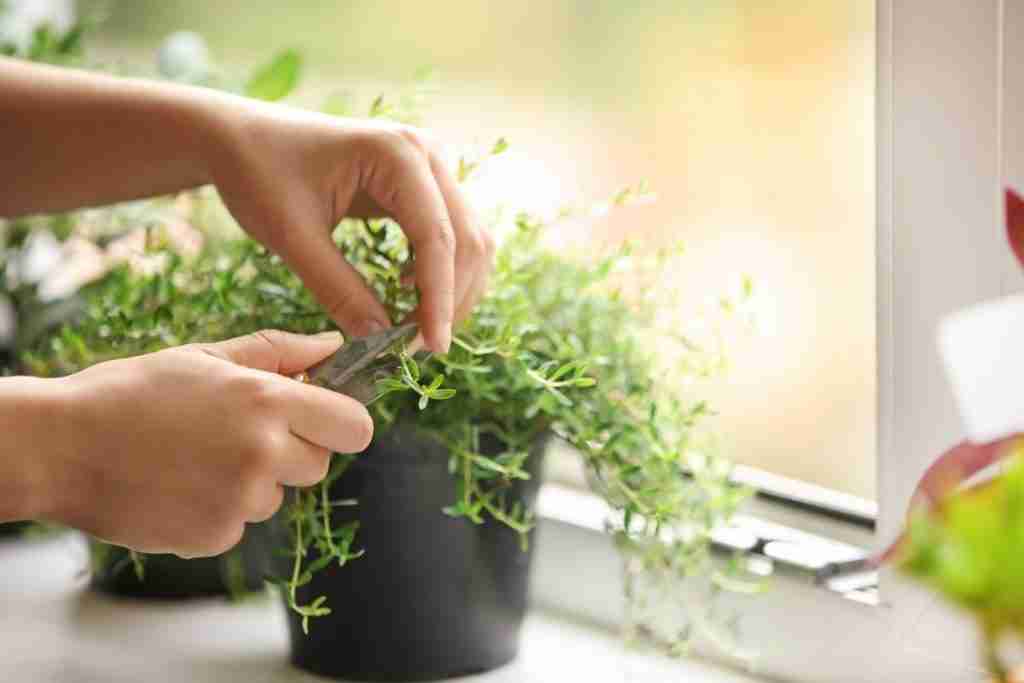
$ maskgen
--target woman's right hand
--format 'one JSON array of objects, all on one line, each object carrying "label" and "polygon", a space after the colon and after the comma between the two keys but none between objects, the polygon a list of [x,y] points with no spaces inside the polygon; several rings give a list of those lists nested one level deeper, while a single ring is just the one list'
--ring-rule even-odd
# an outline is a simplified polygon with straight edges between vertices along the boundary
[{"label": "woman's right hand", "polygon": [[358,453],[368,445],[374,426],[364,406],[351,398],[283,376],[297,374],[337,350],[342,338],[337,334],[307,337],[269,330],[216,344],[195,344],[128,359],[102,363],[59,381],[59,423],[49,425],[61,442],[52,452],[32,455],[48,458],[49,503],[44,516],[87,532],[106,541],[146,552],[170,552],[186,557],[220,554],[239,542],[247,522],[266,521],[281,506],[284,486],[310,486],[322,480],[328,471],[331,452]]}]

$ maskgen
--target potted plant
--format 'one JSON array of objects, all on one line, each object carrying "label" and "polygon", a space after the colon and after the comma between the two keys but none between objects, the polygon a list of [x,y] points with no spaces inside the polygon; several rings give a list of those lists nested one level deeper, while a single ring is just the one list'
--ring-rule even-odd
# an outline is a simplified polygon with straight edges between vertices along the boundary
[{"label": "potted plant", "polygon": [[[569,256],[544,247],[545,223],[519,214],[497,256],[490,292],[457,334],[451,353],[419,362],[398,349],[402,369],[378,383],[379,396],[370,404],[378,432],[367,454],[337,458],[327,481],[315,488],[295,491],[283,514],[290,557],[280,579],[291,616],[294,663],[326,675],[377,679],[448,676],[492,668],[513,657],[525,603],[535,496],[544,441],[554,435],[579,451],[594,487],[616,511],[611,530],[626,553],[640,559],[644,567],[685,581],[716,574],[727,587],[726,569],[712,567],[709,533],[735,510],[747,493],[729,481],[729,470],[700,437],[699,420],[708,410],[703,402],[686,397],[687,380],[708,373],[717,359],[674,328],[658,335],[651,278],[675,266],[679,256],[665,252],[645,258],[622,248],[603,258]],[[164,272],[144,275],[123,267],[86,291],[86,313],[24,361],[38,373],[67,372],[104,359],[149,351],[183,342],[221,339],[272,326],[310,334],[331,328],[331,322],[279,259],[247,239],[215,244],[193,261],[167,252]],[[415,306],[415,292],[401,286],[401,273],[412,256],[399,227],[390,221],[343,221],[336,242],[399,320]],[[636,194],[624,191],[613,201],[627,204]],[[656,381],[672,368],[671,382]]]},{"label": "potted plant", "polygon": [[[998,682],[1015,680],[1000,653],[1005,637],[1024,638],[1024,436],[1024,419],[1018,392],[1024,373],[1020,352],[1024,345],[1024,297],[1017,295],[983,303],[948,316],[940,328],[940,346],[970,439],[943,454],[927,471],[918,486],[906,533],[894,552],[903,571],[932,588],[976,621],[983,643],[982,661]],[[1013,252],[1024,266],[1024,200],[1013,189],[1006,189],[1006,232]],[[964,483],[989,466],[1002,462],[1005,469],[993,479],[964,487]]]}]

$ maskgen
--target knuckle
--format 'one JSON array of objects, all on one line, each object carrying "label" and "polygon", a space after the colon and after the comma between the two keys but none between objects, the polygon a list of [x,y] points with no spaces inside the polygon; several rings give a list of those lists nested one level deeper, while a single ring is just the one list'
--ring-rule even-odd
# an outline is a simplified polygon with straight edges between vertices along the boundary
[{"label": "knuckle", "polygon": [[203,539],[200,550],[205,554],[210,556],[223,554],[238,544],[242,539],[245,528],[244,520],[233,519],[229,522],[215,527]]},{"label": "knuckle", "polygon": [[374,139],[374,154],[394,162],[397,167],[401,168],[423,162],[425,158],[425,150],[417,136],[408,133],[405,127],[388,127],[379,131]]},{"label": "knuckle", "polygon": [[271,488],[266,485],[251,488],[246,495],[247,499],[245,509],[248,513],[246,516],[248,521],[261,522],[271,518],[279,509],[282,505],[284,492],[281,486],[275,484]]},{"label": "knuckle", "polygon": [[486,257],[488,261],[493,260],[497,250],[497,244],[495,239],[489,231],[485,230],[480,230],[480,236],[483,243]]},{"label": "knuckle", "polygon": [[423,130],[412,126],[404,125],[397,128],[397,134],[403,140],[406,145],[410,146],[422,156],[429,156],[434,145],[428,134]]},{"label": "knuckle", "polygon": [[330,465],[329,452],[325,451],[311,459],[308,468],[310,478],[316,483],[322,481],[328,474]]},{"label": "knuckle", "polygon": [[461,240],[467,242],[467,247],[474,261],[480,261],[486,258],[488,250],[486,243],[483,237],[479,232],[475,232],[463,240]]},{"label": "knuckle", "polygon": [[239,499],[237,503],[237,508],[242,511],[247,518],[253,513],[257,513],[263,508],[265,504],[267,484],[263,478],[250,478],[241,480],[238,487],[238,493]]},{"label": "knuckle", "polygon": [[342,323],[351,321],[355,316],[354,306],[351,299],[340,295],[335,297],[327,298],[322,302],[324,310],[330,318]]},{"label": "knuckle", "polygon": [[258,396],[262,398],[266,382],[260,377],[253,373],[242,371],[231,373],[225,388],[228,394],[239,400],[246,401],[256,401]]},{"label": "knuckle", "polygon": [[456,246],[456,239],[455,234],[451,220],[448,216],[443,216],[434,228],[434,234],[431,236],[433,241],[437,243],[446,253],[454,253]]},{"label": "knuckle", "polygon": [[249,447],[244,451],[241,466],[241,478],[252,486],[256,486],[271,475],[278,457],[279,447],[277,443],[277,437],[272,433],[264,433],[254,438]]},{"label": "knuckle", "polygon": [[261,417],[278,412],[282,401],[280,389],[262,378],[254,376],[246,388],[247,398],[254,415]]}]

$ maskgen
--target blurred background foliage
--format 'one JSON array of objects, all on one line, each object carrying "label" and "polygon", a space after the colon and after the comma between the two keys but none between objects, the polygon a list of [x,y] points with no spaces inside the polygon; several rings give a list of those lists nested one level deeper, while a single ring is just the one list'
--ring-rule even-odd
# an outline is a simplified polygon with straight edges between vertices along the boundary
[{"label": "blurred background foliage", "polygon": [[260,64],[267,54],[294,47],[306,58],[305,96],[314,107],[347,88],[384,91],[428,66],[435,72],[423,121],[455,148],[507,136],[512,145],[501,161],[480,173],[476,201],[493,204],[514,195],[517,206],[541,212],[612,192],[625,183],[645,179],[658,194],[657,203],[617,212],[601,222],[572,222],[559,237],[569,243],[633,241],[653,247],[683,238],[692,254],[665,306],[699,307],[710,293],[749,274],[756,286],[750,309],[758,320],[758,332],[733,344],[729,380],[711,390],[731,456],[737,461],[867,497],[874,497],[875,390],[874,265],[874,3],[870,0],[561,0],[397,2],[393,0],[299,0],[287,3],[264,0],[80,0],[79,12],[102,11],[106,16],[93,43],[101,58],[116,66],[151,62],[154,49],[173,30],[202,33],[218,63]]}]

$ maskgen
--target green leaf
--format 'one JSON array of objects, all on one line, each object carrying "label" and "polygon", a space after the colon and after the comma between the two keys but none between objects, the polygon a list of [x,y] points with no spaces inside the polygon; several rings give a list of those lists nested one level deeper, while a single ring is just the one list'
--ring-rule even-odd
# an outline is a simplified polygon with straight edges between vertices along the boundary
[{"label": "green leaf", "polygon": [[369,118],[375,118],[383,116],[387,113],[387,108],[384,102],[383,95],[378,95],[373,101],[369,113]]},{"label": "green leaf", "polygon": [[461,500],[458,503],[445,507],[441,510],[445,515],[456,518],[465,516],[465,512]]},{"label": "green leaf", "polygon": [[548,379],[551,381],[556,381],[567,374],[571,371],[577,366],[577,362],[573,361],[565,364],[558,368]]},{"label": "green leaf", "polygon": [[321,107],[321,112],[340,117],[351,117],[355,115],[354,97],[352,93],[345,91],[338,91],[330,93]]},{"label": "green leaf", "polygon": [[256,71],[245,85],[244,91],[247,96],[266,101],[279,101],[291,93],[299,83],[302,64],[302,58],[296,50],[288,50],[276,56],[271,62]]},{"label": "green leaf", "polygon": [[63,55],[69,55],[76,54],[80,51],[82,39],[84,34],[84,24],[78,23],[72,27],[70,31],[63,36],[59,42],[58,47],[58,52]]},{"label": "green leaf", "polygon": [[408,385],[398,380],[387,378],[378,380],[376,384],[377,388],[382,391],[404,391],[409,389]]}]

